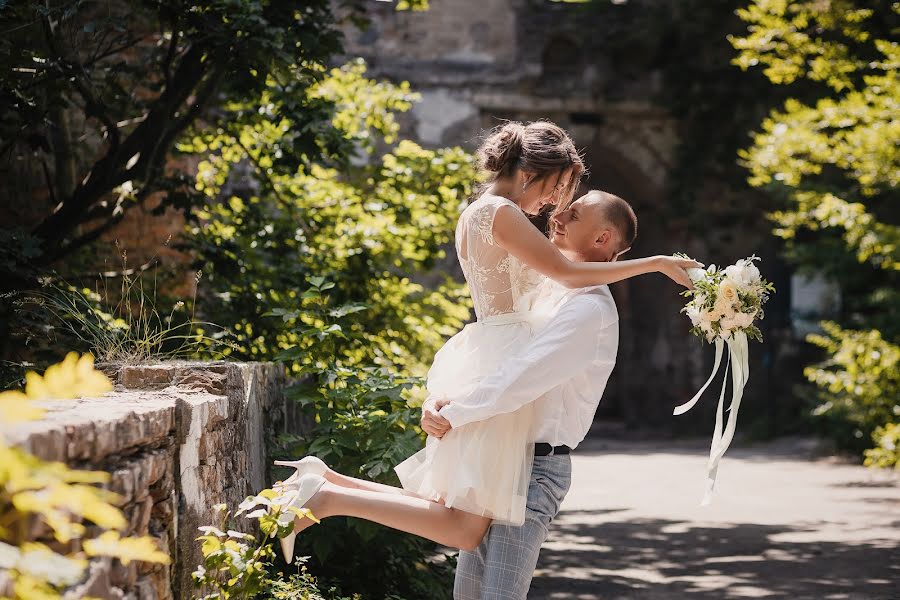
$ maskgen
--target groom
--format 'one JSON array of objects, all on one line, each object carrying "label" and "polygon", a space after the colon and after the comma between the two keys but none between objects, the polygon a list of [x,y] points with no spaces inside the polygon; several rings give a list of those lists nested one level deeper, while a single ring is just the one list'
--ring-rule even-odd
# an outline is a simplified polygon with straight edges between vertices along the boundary
[{"label": "groom", "polygon": [[[527,497],[525,522],[521,527],[493,524],[476,550],[459,554],[454,590],[454,600],[525,600],[542,545],[571,483],[571,463],[569,453],[587,436],[596,409],[615,363],[618,343],[618,313],[607,285],[569,290],[548,279],[534,310],[553,316],[529,344],[507,359],[499,371],[484,379],[470,396],[448,399],[430,399],[423,405],[422,428],[430,435],[442,437],[449,429],[511,411],[535,401],[538,421],[534,463]],[[601,191],[589,191],[551,219],[551,241],[572,261],[610,262],[628,250],[637,235],[637,218],[629,204],[617,196]]]}]

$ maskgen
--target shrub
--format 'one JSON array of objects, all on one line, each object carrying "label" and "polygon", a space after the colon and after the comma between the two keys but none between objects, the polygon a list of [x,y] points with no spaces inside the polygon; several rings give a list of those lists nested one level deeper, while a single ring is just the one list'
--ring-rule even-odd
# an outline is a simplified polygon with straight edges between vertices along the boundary
[{"label": "shrub", "polygon": [[[875,455],[885,458],[889,443],[896,431],[895,423],[900,411],[900,347],[882,338],[878,330],[857,331],[843,328],[832,322],[823,322],[824,334],[808,336],[809,341],[827,352],[829,356],[825,361],[805,369],[804,374],[816,387],[816,395],[819,403],[813,414],[825,420],[832,434],[843,448],[861,452],[873,444],[882,450]],[[871,459],[868,464],[881,464],[881,460]]]},{"label": "shrub", "polygon": [[[198,537],[204,559],[192,576],[196,591],[194,598],[201,600],[228,600],[262,598],[301,600],[354,600],[358,598],[338,597],[336,588],[321,591],[316,580],[303,565],[308,558],[302,557],[296,562],[300,567],[299,572],[286,577],[280,572],[275,572],[271,562],[274,557],[271,539],[285,536],[291,529],[278,524],[277,519],[282,514],[281,497],[273,489],[265,489],[255,496],[248,497],[240,506],[234,516],[257,520],[262,536],[260,540],[256,535],[240,532],[227,526],[233,520],[224,503],[215,506],[219,519],[218,526],[203,526],[198,529],[204,534]],[[296,514],[315,519],[310,511],[303,509],[290,509]]]},{"label": "shrub", "polygon": [[[311,425],[302,435],[282,436],[280,440],[296,456],[315,454],[340,473],[393,485],[400,483],[392,467],[422,447],[424,435],[418,425],[423,390],[418,378],[399,376],[382,367],[339,366],[334,358],[364,339],[352,325],[364,318],[366,307],[359,305],[333,305],[327,293],[331,285],[322,279],[313,279],[313,286],[304,293],[304,307],[294,311],[275,310],[271,313],[293,322],[313,322],[315,326],[304,328],[300,334],[316,343],[286,350],[279,358],[299,362],[307,377],[288,390],[289,397],[297,402]],[[337,583],[344,592],[360,593],[363,598],[450,598],[455,563],[453,557],[433,561],[436,545],[430,541],[359,519],[334,518],[306,530],[298,538],[298,549],[312,556],[310,565],[321,578]]]},{"label": "shrub", "polygon": [[865,464],[872,467],[900,469],[900,424],[892,422],[876,429],[872,437],[875,447],[865,451]]},{"label": "shrub", "polygon": [[[208,205],[196,214],[186,239],[206,277],[200,300],[202,317],[234,330],[236,347],[224,352],[241,359],[268,360],[290,346],[298,352],[317,341],[303,332],[317,324],[302,314],[277,322],[262,316],[272,306],[291,311],[303,302],[304,283],[317,276],[331,281],[329,293],[339,306],[365,304],[369,310],[346,325],[359,342],[342,346],[339,353],[326,358],[345,366],[383,366],[422,376],[436,351],[469,317],[469,301],[463,286],[436,271],[452,238],[460,208],[471,194],[476,177],[474,157],[458,148],[428,150],[404,139],[375,159],[374,144],[394,143],[400,130],[394,115],[409,108],[416,97],[405,84],[394,85],[366,78],[363,63],[355,62],[330,72],[308,92],[338,105],[334,121],[366,157],[364,161],[338,169],[322,164],[309,164],[291,152],[289,141],[301,125],[288,119],[273,123],[248,117],[250,106],[233,106],[219,129],[199,131],[179,148],[184,152],[204,153],[195,186],[210,199]],[[274,85],[263,104],[289,101]],[[296,373],[306,362],[298,358],[290,364]]]}]

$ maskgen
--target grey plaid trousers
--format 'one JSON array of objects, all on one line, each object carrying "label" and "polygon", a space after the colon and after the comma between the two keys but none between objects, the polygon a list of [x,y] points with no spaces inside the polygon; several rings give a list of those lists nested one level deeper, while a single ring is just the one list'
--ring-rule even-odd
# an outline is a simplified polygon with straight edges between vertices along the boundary
[{"label": "grey plaid trousers", "polygon": [[528,593],[542,543],[546,540],[549,526],[559,510],[560,505],[571,484],[571,460],[569,455],[535,457],[527,498],[525,523],[520,527],[497,524],[492,524],[478,548],[473,552],[460,551],[459,555],[454,587],[454,600],[524,600]]}]

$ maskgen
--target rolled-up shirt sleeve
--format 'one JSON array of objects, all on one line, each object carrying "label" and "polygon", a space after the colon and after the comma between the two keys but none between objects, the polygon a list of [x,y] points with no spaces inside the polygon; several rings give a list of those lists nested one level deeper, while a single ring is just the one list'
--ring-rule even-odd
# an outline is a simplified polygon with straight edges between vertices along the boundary
[{"label": "rolled-up shirt sleeve", "polygon": [[585,371],[591,364],[614,361],[615,353],[605,346],[618,344],[617,316],[609,311],[603,300],[591,294],[583,294],[567,301],[554,317],[525,348],[505,359],[497,372],[487,377],[467,396],[449,398],[450,404],[440,409],[440,414],[456,427],[514,411]]}]

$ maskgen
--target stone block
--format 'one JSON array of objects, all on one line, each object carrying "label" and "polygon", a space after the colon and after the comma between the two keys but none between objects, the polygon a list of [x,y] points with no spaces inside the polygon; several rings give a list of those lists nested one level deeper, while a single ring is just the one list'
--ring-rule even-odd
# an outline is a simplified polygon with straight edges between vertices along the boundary
[{"label": "stone block", "polygon": [[137,581],[134,587],[136,596],[140,600],[157,600],[159,597],[154,585],[154,581],[150,578],[142,578]]},{"label": "stone block", "polygon": [[67,460],[74,461],[87,460],[91,458],[96,444],[96,435],[93,422],[89,422],[76,425],[69,425],[65,427],[66,439],[66,454]]},{"label": "stone block", "polygon": [[222,395],[226,394],[226,377],[224,373],[219,373],[208,371],[192,370],[177,372],[172,381],[172,385],[182,388],[201,390],[211,394]]},{"label": "stone block", "polygon": [[136,535],[144,535],[148,533],[149,522],[153,505],[152,499],[148,497],[142,501],[133,505],[128,511],[129,527],[129,533]]},{"label": "stone block", "polygon": [[[107,471],[112,476],[107,488],[121,496],[119,505],[128,522],[128,534],[155,536],[162,551],[178,559],[170,566],[136,563],[126,566],[110,560],[93,560],[88,579],[66,597],[190,599],[193,589],[190,575],[203,558],[195,541],[197,527],[217,522],[212,506],[223,501],[233,510],[249,493],[264,486],[268,463],[265,448],[270,419],[279,427],[286,412],[282,369],[274,365],[220,363],[211,364],[179,363],[122,368],[117,379],[123,384],[115,391],[101,397],[46,403],[48,411],[43,420],[12,426],[0,425],[0,433],[10,442],[50,460],[62,460],[77,468]],[[28,538],[48,540],[52,533],[36,520]],[[98,528],[90,527],[93,536]]]},{"label": "stone block", "polygon": [[164,498],[154,502],[151,514],[151,521],[155,519],[164,522],[169,521],[175,513],[173,505],[175,499],[171,496],[167,496]]},{"label": "stone block", "polygon": [[[159,600],[170,600],[175,597],[179,599],[186,598],[191,598],[192,596],[189,590],[188,593],[183,595],[179,593],[174,597],[173,592],[172,580],[169,575],[169,569],[160,569],[149,574],[147,578],[152,582],[152,587],[157,592]],[[190,570],[193,571],[195,567]]]},{"label": "stone block", "polygon": [[120,495],[122,500],[117,504],[121,507],[132,502],[135,495],[135,473],[133,468],[124,468],[113,471],[111,479],[109,489],[115,493]]},{"label": "stone block", "polygon": [[137,580],[137,563],[133,561],[126,566],[118,560],[113,560],[110,569],[109,578],[112,585],[124,590],[133,588]]},{"label": "stone block", "polygon": [[45,460],[56,461],[65,461],[67,452],[66,433],[66,428],[58,425],[36,433],[31,438],[29,446],[29,451],[40,458]]},{"label": "stone block", "polygon": [[160,449],[159,451],[151,452],[146,455],[147,486],[152,486],[156,484],[170,472],[170,468],[172,457],[169,452]]},{"label": "stone block", "polygon": [[150,497],[155,501],[160,501],[161,499],[169,497],[175,490],[174,478],[171,472],[167,472],[153,485],[149,488]]},{"label": "stone block", "polygon": [[172,365],[164,364],[156,365],[124,366],[119,373],[118,382],[127,389],[138,390],[145,390],[162,389],[166,387],[171,383],[175,370]]}]

